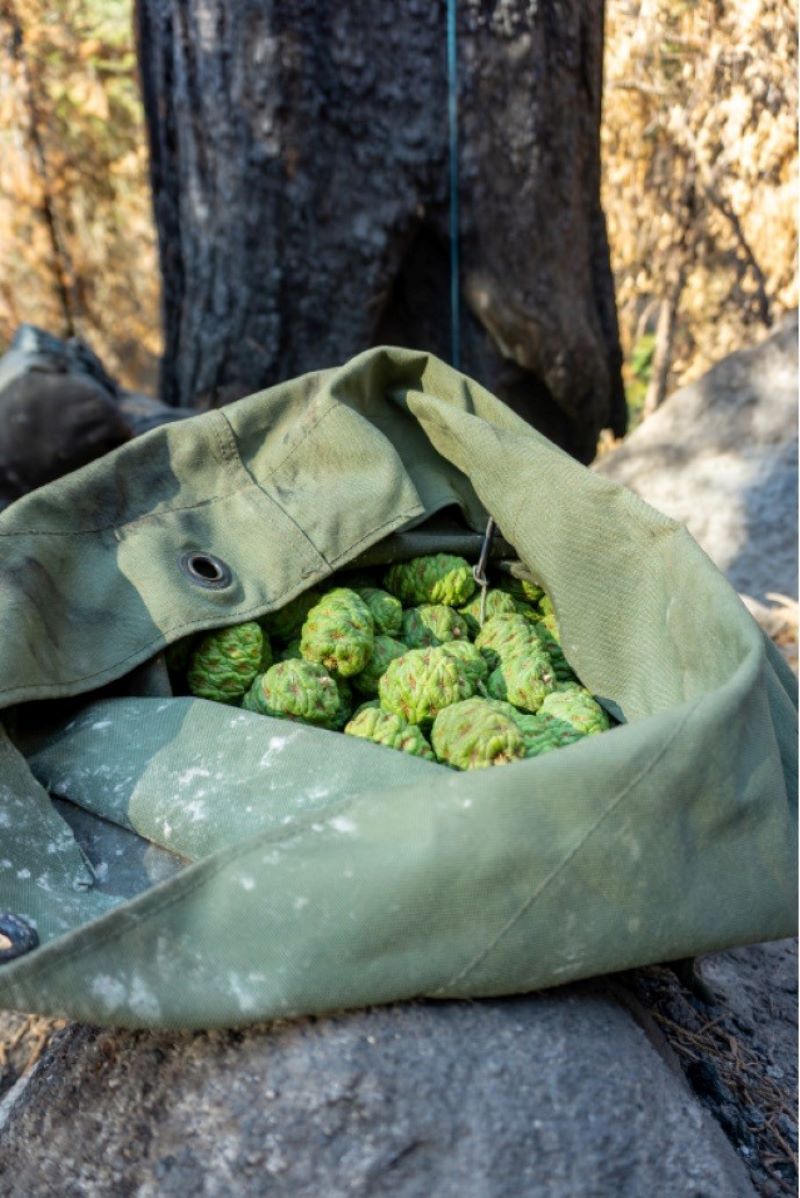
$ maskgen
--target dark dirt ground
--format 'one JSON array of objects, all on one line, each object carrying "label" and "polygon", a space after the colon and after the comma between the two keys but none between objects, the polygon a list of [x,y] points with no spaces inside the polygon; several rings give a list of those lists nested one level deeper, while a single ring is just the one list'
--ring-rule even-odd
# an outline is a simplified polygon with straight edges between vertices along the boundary
[{"label": "dark dirt ground", "polygon": [[718,1122],[748,1168],[755,1190],[766,1198],[797,1194],[798,1176],[797,1067],[798,1055],[797,996],[797,939],[790,939],[733,949],[704,957],[699,962],[699,974],[711,993],[704,998],[684,985],[667,966],[652,966],[621,975],[622,981],[654,1023],[677,1058],[692,1089]]}]

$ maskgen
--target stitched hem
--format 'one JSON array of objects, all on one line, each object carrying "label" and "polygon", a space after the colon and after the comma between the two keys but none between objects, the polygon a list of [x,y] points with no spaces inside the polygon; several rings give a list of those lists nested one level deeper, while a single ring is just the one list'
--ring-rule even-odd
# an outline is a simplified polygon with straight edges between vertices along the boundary
[{"label": "stitched hem", "polygon": [[633,779],[624,786],[578,842],[563,859],[538,885],[518,909],[479,953],[441,987],[432,993],[433,997],[445,995],[450,987],[463,980],[482,963],[500,942],[513,928],[545,890],[559,875],[597,831],[602,824],[631,792],[651,771],[671,746],[702,700],[696,700],[667,741]]}]

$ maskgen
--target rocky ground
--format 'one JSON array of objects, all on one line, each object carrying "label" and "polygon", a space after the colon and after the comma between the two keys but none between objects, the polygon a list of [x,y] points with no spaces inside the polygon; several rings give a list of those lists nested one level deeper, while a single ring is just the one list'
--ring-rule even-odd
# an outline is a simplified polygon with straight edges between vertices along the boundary
[{"label": "rocky ground", "polygon": [[[651,504],[684,523],[741,594],[745,603],[796,672],[798,659],[797,550],[797,314],[788,317],[759,346],[729,355],[699,380],[677,392],[629,438],[595,465],[598,471],[630,487]],[[670,1042],[695,1093],[716,1118],[746,1164],[758,1192],[767,1195],[797,1192],[797,940],[734,949],[704,959],[701,969],[711,992],[703,998],[682,987],[671,970],[652,968],[631,974],[628,984]]]},{"label": "rocky ground", "polygon": [[413,1003],[231,1032],[174,1035],[104,1030],[6,1013],[2,1018],[0,1093],[0,1193],[18,1198],[39,1195],[277,1194],[290,1196],[351,1194],[539,1196],[670,1194],[692,1198],[759,1194],[773,1198],[796,1193],[797,1122],[796,940],[731,950],[702,959],[702,985],[690,990],[669,968],[656,966],[528,997],[472,1003]]}]

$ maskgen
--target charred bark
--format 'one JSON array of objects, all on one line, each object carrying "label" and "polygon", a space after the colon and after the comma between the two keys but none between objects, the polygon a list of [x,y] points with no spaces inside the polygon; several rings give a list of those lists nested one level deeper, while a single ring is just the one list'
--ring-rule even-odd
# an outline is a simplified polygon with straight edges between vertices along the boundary
[{"label": "charred bark", "polygon": [[[138,32],[144,100],[151,143],[154,201],[162,258],[165,341],[161,396],[170,404],[213,406],[302,372],[336,364],[370,345],[391,342],[449,355],[449,252],[447,214],[447,97],[444,3],[410,0],[400,5],[370,0],[138,0]],[[604,219],[599,205],[599,127],[602,75],[602,6],[589,0],[459,0],[458,18],[461,124],[462,367],[572,453],[588,461],[603,426],[622,434],[626,422],[618,336]]]}]

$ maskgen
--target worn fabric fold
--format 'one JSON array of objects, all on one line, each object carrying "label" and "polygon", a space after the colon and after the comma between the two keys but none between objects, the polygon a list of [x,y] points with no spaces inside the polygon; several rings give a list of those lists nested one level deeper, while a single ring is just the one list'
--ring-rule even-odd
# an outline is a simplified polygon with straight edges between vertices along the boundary
[{"label": "worn fabric fold", "polygon": [[[179,1028],[222,1026],[420,996],[475,996],[519,993],[601,973],[792,934],[796,926],[796,698],[793,677],[733,591],[684,528],[569,458],[473,381],[426,353],[386,347],[367,351],[339,368],[292,380],[213,412],[161,427],[13,504],[0,515],[0,706],[6,731],[0,741],[0,909],[28,919],[39,931],[41,947],[0,967],[0,1005],[107,1024]],[[542,757],[466,774],[352,738],[164,692],[157,655],[185,634],[262,616],[352,562],[390,560],[404,545],[437,547],[437,536],[476,545],[491,514],[503,543],[552,596],[565,654],[587,687],[623,719],[620,727]],[[231,573],[223,586],[199,586],[180,565],[187,554],[214,555]]]}]

